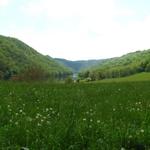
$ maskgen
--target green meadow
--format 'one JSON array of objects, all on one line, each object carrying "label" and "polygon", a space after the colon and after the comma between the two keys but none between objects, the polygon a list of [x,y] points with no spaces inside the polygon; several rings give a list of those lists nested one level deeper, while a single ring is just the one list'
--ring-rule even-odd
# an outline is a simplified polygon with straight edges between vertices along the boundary
[{"label": "green meadow", "polygon": [[133,149],[138,150],[150,149],[150,81],[143,81],[139,82],[124,82],[94,83],[60,84],[38,83],[24,83],[4,82],[0,82],[0,149],[5,150],[21,150],[19,149],[28,150],[124,150]]},{"label": "green meadow", "polygon": [[145,72],[141,72],[143,73],[140,73],[128,76],[127,77],[113,78],[101,80],[97,81],[99,82],[105,82],[103,83],[108,82],[133,82],[146,81],[150,81],[150,73]]}]

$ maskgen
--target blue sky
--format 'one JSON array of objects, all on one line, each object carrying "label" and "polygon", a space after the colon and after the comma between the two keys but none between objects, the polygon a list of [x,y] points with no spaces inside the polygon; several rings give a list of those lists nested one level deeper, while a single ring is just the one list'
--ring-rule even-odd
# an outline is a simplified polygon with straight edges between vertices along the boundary
[{"label": "blue sky", "polygon": [[31,46],[41,53],[49,55],[53,57],[57,57],[64,58],[72,60],[89,59],[94,59],[107,58],[111,57],[120,56],[129,52],[146,49],[150,48],[150,43],[149,39],[150,31],[150,0],[19,0],[0,0],[0,34],[8,36],[12,36],[18,38]]}]

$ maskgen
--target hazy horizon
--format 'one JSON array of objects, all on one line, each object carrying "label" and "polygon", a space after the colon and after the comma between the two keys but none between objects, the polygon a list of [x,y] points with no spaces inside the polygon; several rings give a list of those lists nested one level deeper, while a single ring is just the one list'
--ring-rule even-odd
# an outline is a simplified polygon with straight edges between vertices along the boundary
[{"label": "hazy horizon", "polygon": [[45,55],[48,55],[54,58],[61,58],[69,60],[82,60],[99,59],[103,59],[122,56],[122,55],[139,50],[150,49],[150,44],[149,40],[150,30],[149,28],[150,24],[150,10],[149,12],[150,1],[148,0],[101,0],[55,0],[56,1],[48,0],[24,0],[20,1],[14,0],[0,0],[0,16],[1,20],[0,29],[0,34],[5,36],[9,36],[17,38],[21,40],[29,45],[39,52]]}]

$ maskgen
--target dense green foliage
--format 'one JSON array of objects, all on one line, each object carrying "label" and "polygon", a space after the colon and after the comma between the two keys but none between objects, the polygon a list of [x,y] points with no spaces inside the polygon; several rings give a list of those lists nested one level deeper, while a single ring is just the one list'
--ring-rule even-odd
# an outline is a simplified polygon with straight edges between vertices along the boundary
[{"label": "dense green foliage", "polygon": [[79,74],[80,78],[86,78],[90,77],[93,80],[99,80],[107,78],[112,78],[128,76],[134,74],[142,72],[150,72],[150,50],[146,50],[142,51],[138,51],[133,53],[130,53],[121,57],[109,59],[102,62],[101,64],[94,67]]},{"label": "dense green foliage", "polygon": [[32,48],[27,45],[21,41],[20,41],[17,39],[9,37],[1,36],[0,37],[0,78],[3,79],[8,79],[12,77],[14,75],[22,73],[27,69],[32,67],[33,68],[40,68],[51,75],[52,76],[59,77],[67,75],[71,73],[71,71],[62,65],[61,65],[51,58],[51,59],[44,56],[36,51]]},{"label": "dense green foliage", "polygon": [[73,61],[68,60],[64,59],[56,58],[54,59],[56,60],[60,63],[71,69],[74,73],[78,73],[79,71],[84,70],[91,67],[97,65],[95,64],[99,64],[103,62],[105,60],[87,60]]},{"label": "dense green foliage", "polygon": [[22,146],[33,150],[37,149],[52,150],[116,150],[131,149],[138,150],[150,149],[150,125],[150,82],[134,82],[110,83],[76,84],[55,84],[55,85],[36,83],[32,84],[22,83],[13,83],[1,82],[0,85],[0,131],[0,148],[3,149],[20,150]]}]

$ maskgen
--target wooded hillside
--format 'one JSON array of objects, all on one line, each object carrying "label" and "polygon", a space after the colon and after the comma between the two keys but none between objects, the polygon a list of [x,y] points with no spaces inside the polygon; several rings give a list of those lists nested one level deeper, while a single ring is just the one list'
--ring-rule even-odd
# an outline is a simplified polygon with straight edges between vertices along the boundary
[{"label": "wooded hillside", "polygon": [[99,80],[107,78],[111,78],[128,76],[134,74],[142,72],[150,72],[150,48],[149,50],[139,51],[138,51],[121,56],[123,57],[112,58],[104,61],[100,64],[85,71],[80,73],[79,76],[79,77],[83,79],[86,78],[91,78],[91,80]]},{"label": "wooded hillside", "polygon": [[57,77],[65,76],[69,74],[71,74],[71,72],[69,69],[55,61],[55,60],[51,58],[51,59],[39,53],[35,50],[26,44],[19,40],[14,38],[2,36],[0,36],[0,78],[3,79],[9,79],[13,76],[16,75],[21,74],[27,70],[29,70],[28,71],[32,69],[34,70],[40,69],[42,73],[43,71],[50,76]]}]

